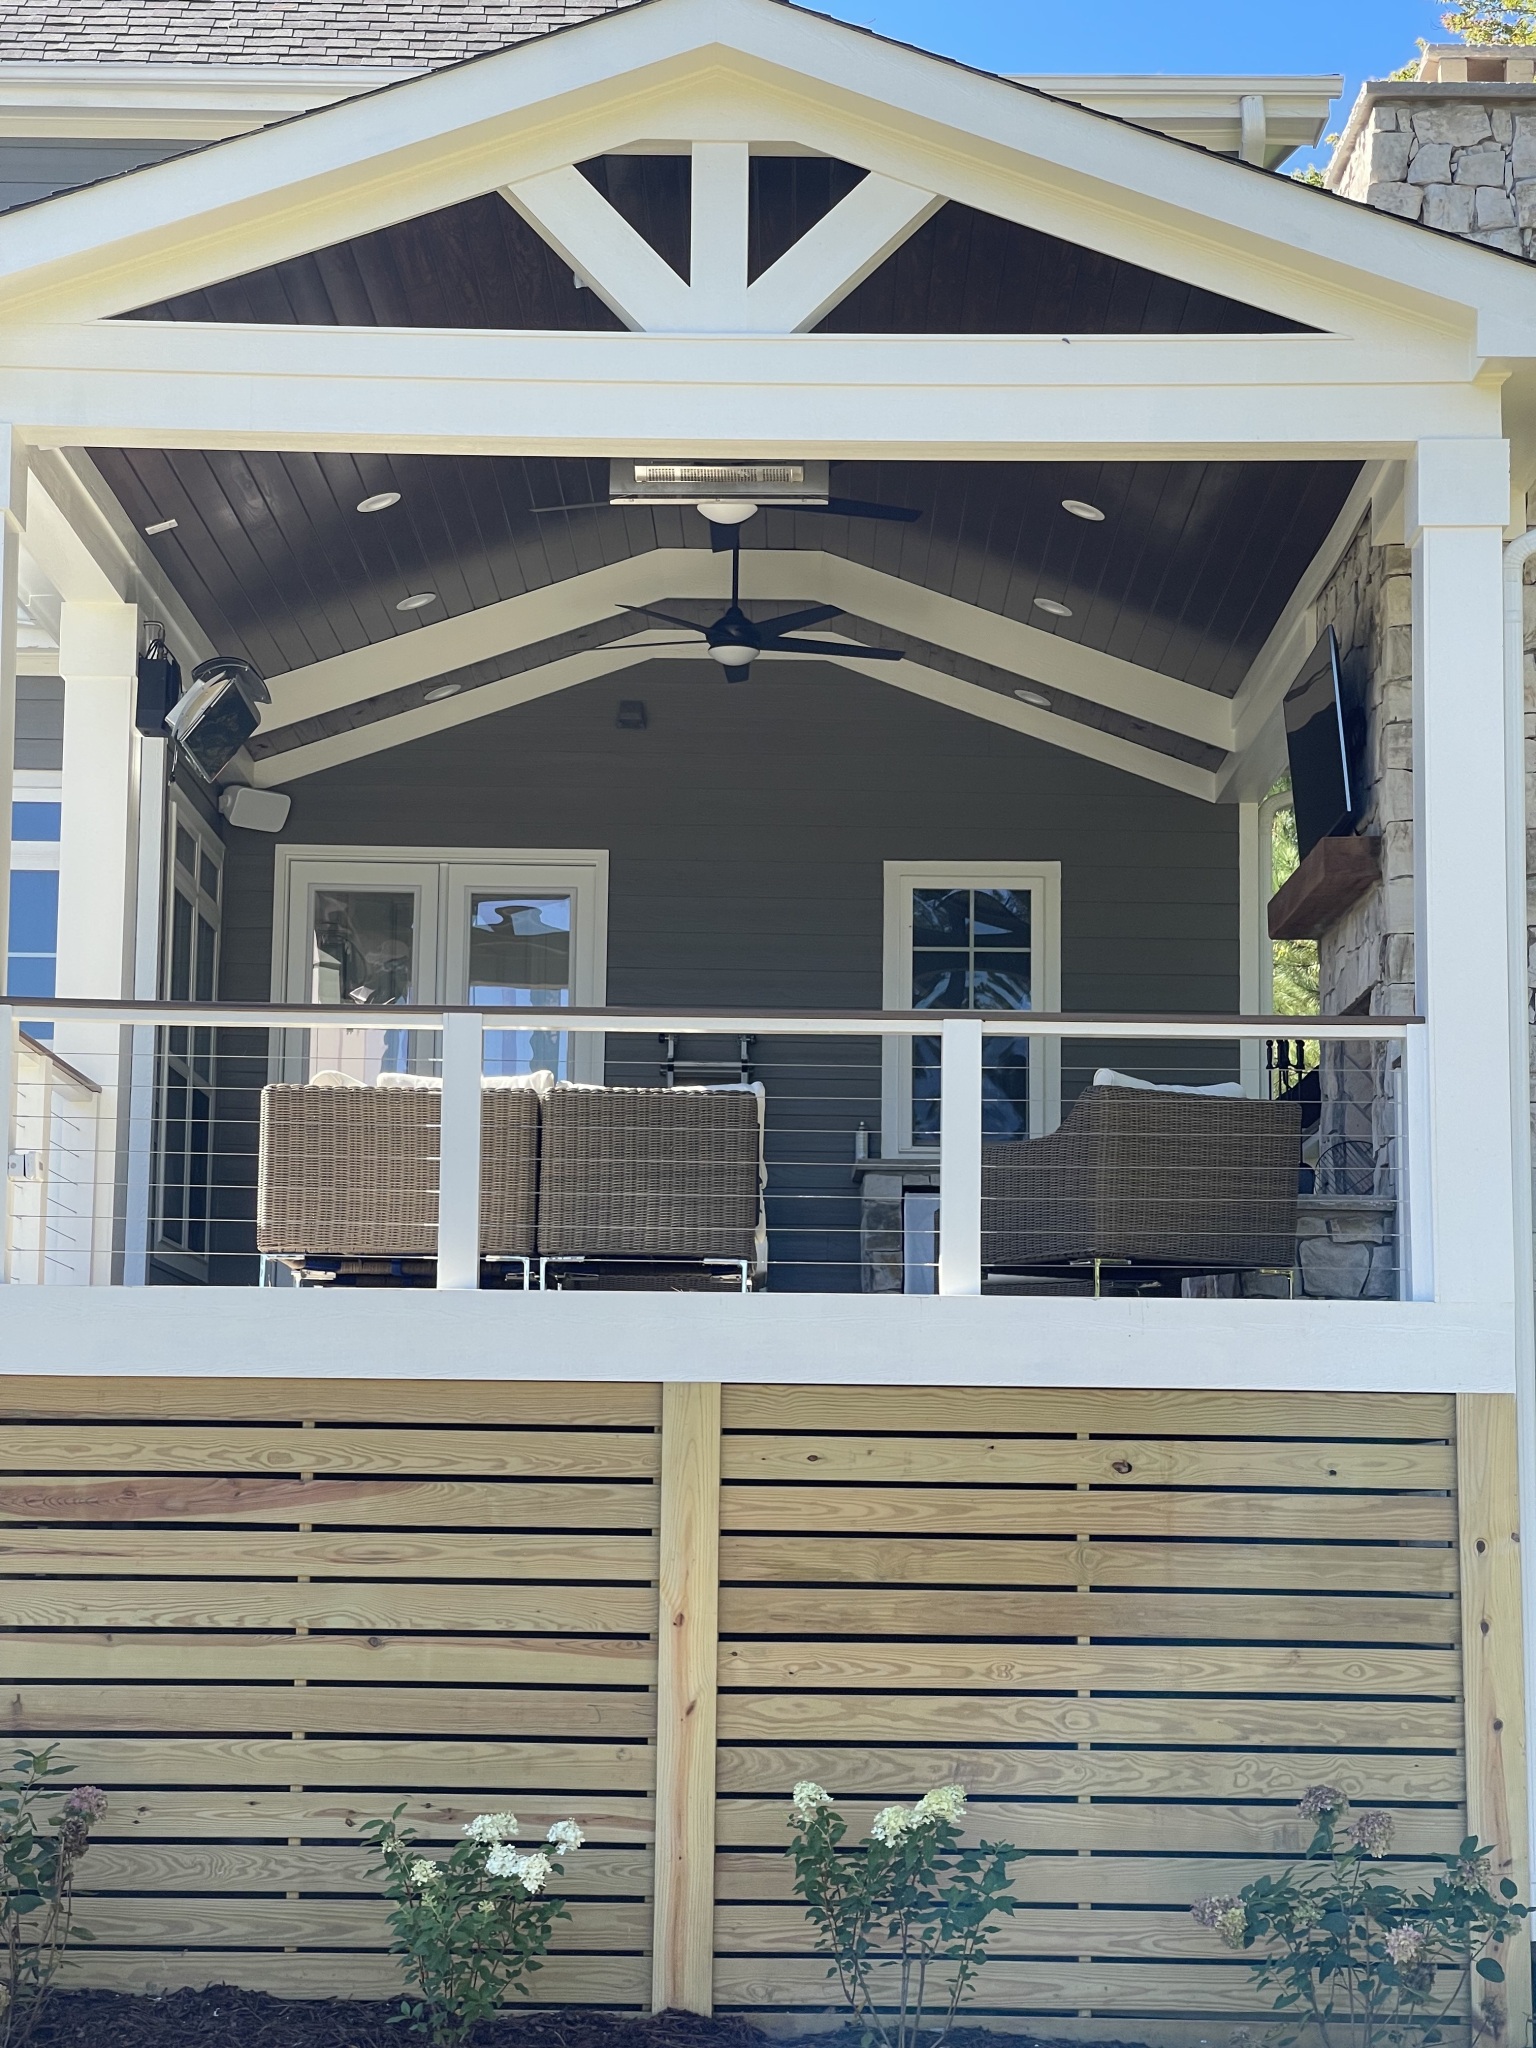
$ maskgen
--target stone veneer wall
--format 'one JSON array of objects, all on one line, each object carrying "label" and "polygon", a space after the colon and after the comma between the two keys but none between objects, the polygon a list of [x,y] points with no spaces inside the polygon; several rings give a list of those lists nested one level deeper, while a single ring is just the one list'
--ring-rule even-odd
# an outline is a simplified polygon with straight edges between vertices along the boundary
[{"label": "stone veneer wall", "polygon": [[1341,196],[1526,257],[1536,256],[1536,90],[1524,85],[1436,85],[1379,81],[1366,85],[1324,182]]}]

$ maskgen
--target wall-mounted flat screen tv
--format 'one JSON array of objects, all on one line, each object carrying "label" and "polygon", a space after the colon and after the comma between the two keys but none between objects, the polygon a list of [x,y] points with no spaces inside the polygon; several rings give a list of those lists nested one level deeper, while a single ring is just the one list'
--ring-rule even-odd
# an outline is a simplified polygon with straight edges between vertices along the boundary
[{"label": "wall-mounted flat screen tv", "polygon": [[1299,855],[1303,859],[1320,840],[1341,832],[1354,822],[1355,804],[1347,741],[1338,641],[1331,625],[1317,644],[1285,696],[1284,713]]}]

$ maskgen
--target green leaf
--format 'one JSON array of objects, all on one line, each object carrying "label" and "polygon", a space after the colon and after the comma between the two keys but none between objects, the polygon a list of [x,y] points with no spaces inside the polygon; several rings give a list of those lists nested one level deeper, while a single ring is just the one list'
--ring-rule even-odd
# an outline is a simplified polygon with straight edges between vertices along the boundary
[{"label": "green leaf", "polygon": [[1476,1973],[1489,1982],[1500,1983],[1505,1982],[1505,1973],[1501,1965],[1491,1957],[1481,1957],[1475,1964]]}]

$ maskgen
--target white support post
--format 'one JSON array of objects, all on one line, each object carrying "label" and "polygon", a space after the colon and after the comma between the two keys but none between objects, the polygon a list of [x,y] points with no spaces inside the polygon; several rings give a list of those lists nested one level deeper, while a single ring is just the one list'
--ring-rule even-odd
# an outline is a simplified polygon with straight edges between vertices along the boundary
[{"label": "white support post", "polygon": [[[1239,845],[1239,1011],[1245,1015],[1261,1015],[1267,1008],[1272,975],[1264,973],[1269,947],[1267,919],[1269,868],[1262,836],[1263,805],[1244,801],[1237,806]],[[1246,1095],[1257,1100],[1264,1093],[1264,1042],[1255,1039],[1242,1041],[1239,1052],[1241,1081]]]},{"label": "white support post", "polygon": [[[161,898],[164,851],[168,742],[162,739],[140,738],[137,792],[136,911],[131,978],[132,993],[136,999],[153,1000],[160,992]],[[152,1027],[138,1026],[129,1031],[123,1273],[124,1286],[143,1286],[147,1281],[155,1093],[154,1078],[156,1034]]]},{"label": "white support post", "polygon": [[1434,1298],[1432,1215],[1433,1166],[1430,1137],[1427,1028],[1414,1024],[1406,1029],[1400,1079],[1398,1197],[1403,1299],[1431,1302]]},{"label": "white support post", "polygon": [[694,142],[691,154],[690,326],[696,331],[740,332],[747,328],[748,231],[750,146],[739,142]]},{"label": "white support post", "polygon": [[483,1057],[483,1020],[479,1015],[458,1013],[445,1016],[442,1035],[442,1098],[438,1195],[437,1288],[461,1290],[478,1288],[480,1245],[481,1080]]},{"label": "white support post", "polygon": [[[15,1112],[17,1083],[16,1028],[12,1012],[6,1003],[0,1002],[0,1130],[6,1156],[4,1177],[0,1181],[0,1287],[12,1280],[12,1237],[13,1185],[10,1177],[9,1160],[17,1141]],[[5,843],[8,857],[9,837],[7,833]]]},{"label": "white support post", "polygon": [[979,1295],[981,1291],[981,1189],[983,1023],[977,1017],[948,1017],[941,1029],[940,1228],[938,1291],[941,1295]]},{"label": "white support post", "polygon": [[8,988],[11,816],[14,776],[16,683],[20,542],[26,519],[27,469],[25,449],[9,425],[0,424],[0,573],[0,816],[5,827],[0,833],[0,991]]},{"label": "white support post", "polygon": [[[1405,530],[1413,551],[1415,932],[1418,1003],[1427,1023],[1425,1106],[1429,1176],[1415,1159],[1414,1234],[1419,1247],[1428,1222],[1435,1300],[1516,1311],[1512,1120],[1523,1095],[1511,1067],[1507,727],[1504,699],[1502,547],[1510,506],[1507,444],[1500,440],[1444,438],[1419,442],[1408,483]],[[1423,1289],[1422,1268],[1414,1273],[1414,1293]]]}]

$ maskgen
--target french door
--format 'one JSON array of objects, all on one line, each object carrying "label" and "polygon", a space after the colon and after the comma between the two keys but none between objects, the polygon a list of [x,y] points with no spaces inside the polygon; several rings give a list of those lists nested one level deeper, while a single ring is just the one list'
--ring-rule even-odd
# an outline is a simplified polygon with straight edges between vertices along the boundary
[{"label": "french door", "polygon": [[[561,1080],[602,1080],[602,1035],[562,1028],[556,1012],[603,1002],[605,986],[606,857],[604,853],[294,848],[279,849],[274,996],[282,1002],[356,1006],[360,1011],[414,1005],[459,1004],[518,1013],[504,1028],[485,1032],[485,1071],[508,1076],[548,1068]],[[431,1072],[437,1057],[437,1034],[390,1027],[383,1021],[311,1031],[302,1056],[310,1072],[333,1068],[367,1081],[384,1072]]]}]

